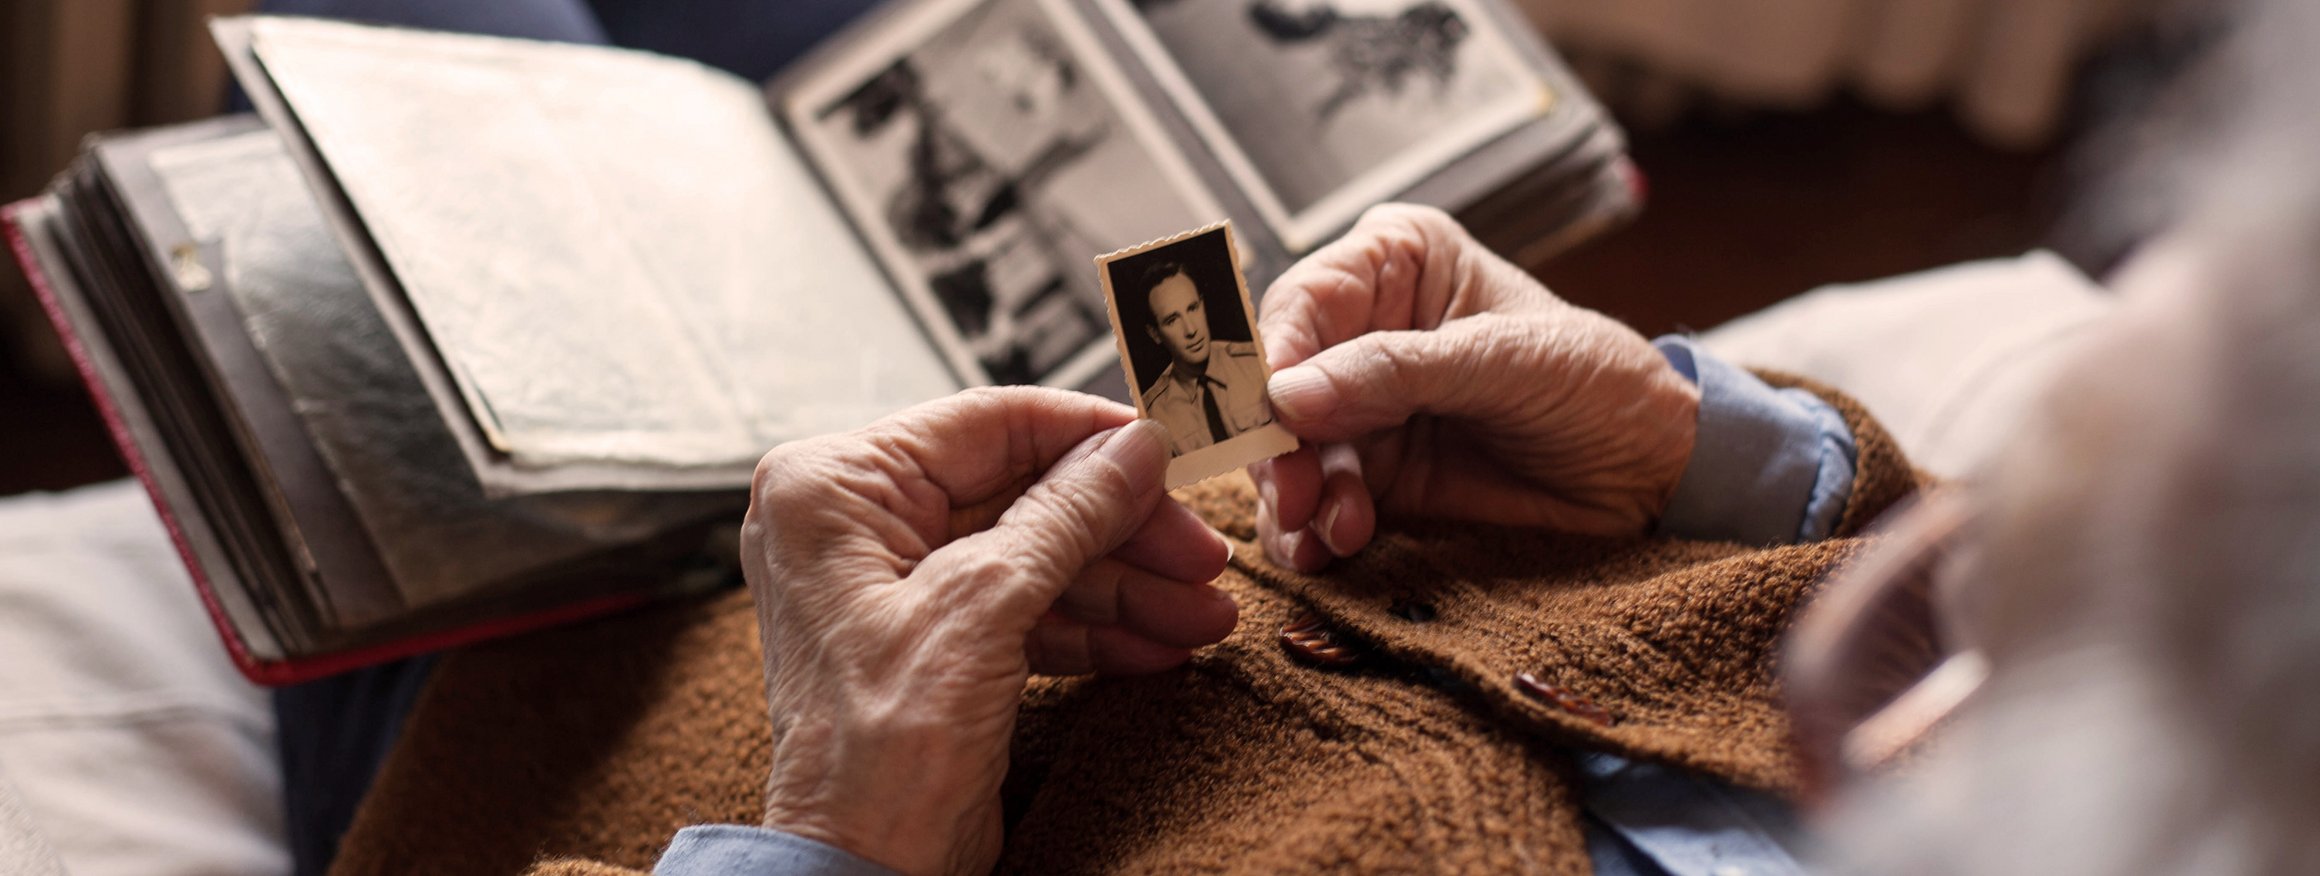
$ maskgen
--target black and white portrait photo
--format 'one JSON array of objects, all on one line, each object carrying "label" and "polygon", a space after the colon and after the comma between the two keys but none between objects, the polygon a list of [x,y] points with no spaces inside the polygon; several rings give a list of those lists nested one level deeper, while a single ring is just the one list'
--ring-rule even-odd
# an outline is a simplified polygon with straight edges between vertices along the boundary
[{"label": "black and white portrait photo", "polygon": [[1304,249],[1352,219],[1360,210],[1413,184],[1430,169],[1544,113],[1553,97],[1497,27],[1486,26],[1469,0],[1104,0],[1129,43],[1136,48],[1291,250]]},{"label": "black and white portrait photo", "polygon": [[840,65],[793,91],[788,111],[801,141],[827,170],[834,189],[957,369],[970,383],[1076,384],[1104,367],[1106,310],[1099,286],[1085,271],[1088,255],[1151,239],[1217,215],[1214,202],[1132,99],[1120,75],[1074,19],[1058,15],[1053,0],[963,0],[919,5],[880,27],[850,65]]},{"label": "black and white portrait photo", "polygon": [[1295,448],[1295,440],[1275,423],[1265,388],[1270,372],[1255,331],[1253,311],[1227,224],[1219,224],[1109,255],[1099,260],[1122,358],[1141,415],[1167,427],[1174,459],[1168,480],[1171,487],[1212,476]]}]

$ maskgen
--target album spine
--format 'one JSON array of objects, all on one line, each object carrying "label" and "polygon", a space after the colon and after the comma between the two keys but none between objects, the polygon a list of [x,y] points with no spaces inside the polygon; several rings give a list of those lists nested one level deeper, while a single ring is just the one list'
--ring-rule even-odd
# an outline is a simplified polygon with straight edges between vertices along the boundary
[{"label": "album spine", "polygon": [[619,612],[646,602],[650,598],[640,594],[616,594],[353,649],[269,660],[252,653],[220,603],[214,586],[190,544],[180,516],[159,485],[148,459],[81,334],[56,290],[47,266],[37,255],[25,231],[26,213],[38,203],[37,197],[0,207],[0,227],[5,229],[8,245],[88,392],[126,466],[144,488],[196,590],[202,607],[236,668],[253,683],[265,686],[282,686],[325,677],[367,666]]},{"label": "album spine", "polygon": [[145,456],[84,341],[55,290],[46,266],[34,251],[25,230],[25,214],[37,201],[27,199],[0,209],[0,224],[4,224],[11,250],[102,419],[107,432],[129,470],[143,486],[200,596],[200,601],[235,665],[247,676],[258,681],[268,664],[250,653],[217,600],[215,592],[201,564],[196,559],[175,511],[160,489]]}]

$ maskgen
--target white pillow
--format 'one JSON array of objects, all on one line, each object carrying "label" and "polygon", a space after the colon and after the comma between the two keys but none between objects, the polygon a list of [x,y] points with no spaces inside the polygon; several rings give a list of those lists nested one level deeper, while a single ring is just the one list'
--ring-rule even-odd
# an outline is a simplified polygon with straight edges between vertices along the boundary
[{"label": "white pillow", "polygon": [[72,874],[269,874],[289,872],[271,709],[266,695],[234,670],[145,494],[134,482],[118,481],[56,494],[30,494],[0,499],[0,765],[37,833]]},{"label": "white pillow", "polygon": [[1699,339],[1711,352],[1735,364],[1779,369],[1823,381],[1858,398],[1898,442],[1914,464],[1951,479],[1967,474],[2010,436],[2020,415],[2086,329],[2116,309],[2116,298],[2052,252],[2035,251],[2019,257],[1970,262],[1870,282],[1823,287],[1722,325]]}]

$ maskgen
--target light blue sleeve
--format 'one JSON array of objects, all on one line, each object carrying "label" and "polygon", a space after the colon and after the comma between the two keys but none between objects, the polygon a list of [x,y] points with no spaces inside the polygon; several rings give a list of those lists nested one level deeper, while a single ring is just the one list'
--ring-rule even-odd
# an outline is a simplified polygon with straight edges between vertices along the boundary
[{"label": "light blue sleeve", "polygon": [[687,827],[678,832],[653,869],[655,876],[847,876],[895,876],[891,870],[833,846],[785,832],[741,825],[716,824]]},{"label": "light blue sleeve", "polygon": [[1694,381],[1702,393],[1692,457],[1659,523],[1660,533],[1686,538],[1772,545],[1827,538],[1844,511],[1852,486],[1858,453],[1850,429],[1835,409],[1804,389],[1778,389],[1698,348],[1688,337],[1670,335],[1653,342],[1674,368]]}]

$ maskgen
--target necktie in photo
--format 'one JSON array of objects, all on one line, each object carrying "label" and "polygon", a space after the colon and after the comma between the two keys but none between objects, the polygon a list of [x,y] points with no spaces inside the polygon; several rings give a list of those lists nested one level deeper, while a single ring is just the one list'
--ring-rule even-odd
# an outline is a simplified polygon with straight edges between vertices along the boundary
[{"label": "necktie in photo", "polygon": [[1216,392],[1222,385],[1213,379],[1203,378],[1202,382],[1203,396],[1203,405],[1213,442],[1224,442],[1229,436],[1221,416],[1216,400]]}]

